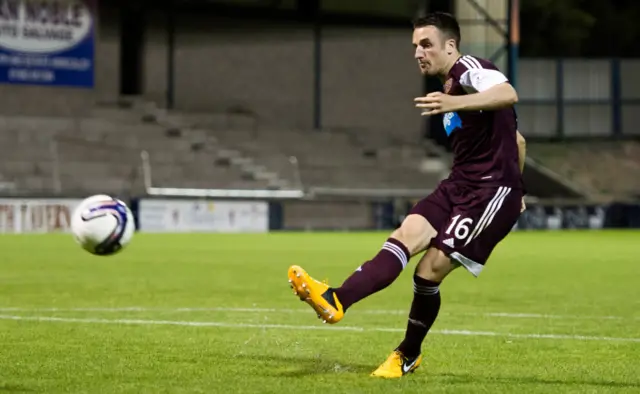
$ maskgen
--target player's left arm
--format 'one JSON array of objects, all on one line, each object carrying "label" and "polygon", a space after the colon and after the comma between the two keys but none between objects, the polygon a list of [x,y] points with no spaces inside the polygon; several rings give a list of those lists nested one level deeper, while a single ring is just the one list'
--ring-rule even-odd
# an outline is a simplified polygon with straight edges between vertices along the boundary
[{"label": "player's left arm", "polygon": [[[516,132],[516,139],[518,151],[518,160],[521,173],[525,172],[524,171],[526,155],[526,141],[518,129]],[[525,200],[523,195],[521,202],[521,213],[526,210],[526,205]]]},{"label": "player's left arm", "polygon": [[519,131],[516,131],[516,140],[518,149],[518,153],[519,165],[521,173],[525,172],[524,171],[525,162],[526,156],[526,141],[525,139]]}]

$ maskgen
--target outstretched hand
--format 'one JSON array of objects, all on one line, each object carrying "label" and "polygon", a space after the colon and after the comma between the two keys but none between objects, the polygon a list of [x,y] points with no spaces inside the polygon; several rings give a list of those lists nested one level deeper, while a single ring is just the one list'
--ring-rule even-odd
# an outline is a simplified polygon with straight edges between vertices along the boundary
[{"label": "outstretched hand", "polygon": [[414,99],[416,108],[422,109],[421,115],[424,116],[434,115],[458,110],[456,97],[440,92],[432,92],[423,97],[418,97]]}]

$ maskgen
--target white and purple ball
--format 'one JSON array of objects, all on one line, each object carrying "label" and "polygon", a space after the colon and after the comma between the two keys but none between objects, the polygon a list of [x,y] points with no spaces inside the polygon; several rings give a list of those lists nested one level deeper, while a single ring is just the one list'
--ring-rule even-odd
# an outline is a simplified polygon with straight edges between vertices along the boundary
[{"label": "white and purple ball", "polygon": [[121,200],[105,195],[94,195],[83,200],[74,211],[71,222],[71,230],[77,242],[87,251],[95,255],[106,256],[117,253],[129,244],[133,236],[135,229],[134,217],[127,205]]}]

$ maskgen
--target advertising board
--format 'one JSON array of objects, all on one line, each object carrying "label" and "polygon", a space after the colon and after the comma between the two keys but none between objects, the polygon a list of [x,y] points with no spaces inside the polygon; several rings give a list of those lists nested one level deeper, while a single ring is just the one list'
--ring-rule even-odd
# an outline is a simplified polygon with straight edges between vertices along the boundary
[{"label": "advertising board", "polygon": [[138,214],[141,231],[146,232],[267,232],[269,228],[269,212],[268,203],[263,201],[219,201],[155,199],[141,199],[139,203]]},{"label": "advertising board", "polygon": [[71,216],[74,210],[81,201],[80,199],[0,199],[0,233],[39,233],[70,232]]},{"label": "advertising board", "polygon": [[63,86],[90,88],[94,87],[94,52],[96,25],[96,0],[2,0],[0,4],[0,83]]}]

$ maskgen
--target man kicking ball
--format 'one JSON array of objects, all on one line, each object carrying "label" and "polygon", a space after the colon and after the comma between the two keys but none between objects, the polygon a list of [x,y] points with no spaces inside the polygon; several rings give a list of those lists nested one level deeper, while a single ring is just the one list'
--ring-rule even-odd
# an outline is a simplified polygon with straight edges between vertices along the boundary
[{"label": "man kicking ball", "polygon": [[433,13],[415,21],[413,34],[414,54],[423,75],[436,76],[443,82],[443,92],[435,92],[415,99],[415,105],[425,116],[443,114],[444,127],[453,148],[454,162],[450,176],[439,184],[434,192],[416,204],[398,229],[391,234],[375,257],[361,265],[340,287],[331,287],[312,278],[299,266],[289,267],[288,276],[294,292],[311,306],[325,322],[333,324],[340,321],[349,307],[368,296],[385,288],[393,282],[407,265],[411,257],[426,250],[416,268],[414,276],[414,296],[409,315],[405,338],[378,369],[371,374],[377,377],[398,378],[416,369],[422,361],[421,351],[422,343],[438,314],[441,301],[439,286],[449,273],[460,265],[475,276],[479,275],[494,248],[511,230],[521,214],[523,193],[522,171],[524,167],[525,149],[524,139],[517,130],[517,121],[514,107],[518,95],[505,76],[490,61],[459,53],[460,29],[455,17],[444,13]]}]

